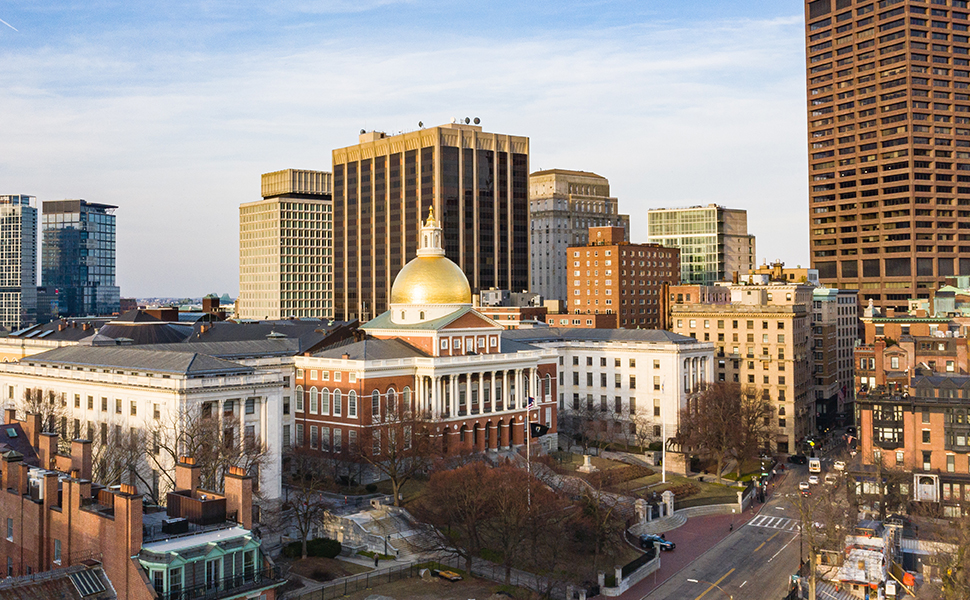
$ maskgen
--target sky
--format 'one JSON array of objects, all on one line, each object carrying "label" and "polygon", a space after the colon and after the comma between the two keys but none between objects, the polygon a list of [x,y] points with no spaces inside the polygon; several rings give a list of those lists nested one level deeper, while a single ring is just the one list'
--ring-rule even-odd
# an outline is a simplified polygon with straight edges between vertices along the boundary
[{"label": "sky", "polygon": [[117,276],[123,297],[192,296],[238,292],[238,205],[259,199],[260,174],[287,168],[331,170],[331,149],[355,144],[360,129],[394,132],[450,122],[453,117],[480,117],[485,131],[529,136],[531,170],[558,168],[592,171],[608,178],[622,213],[631,214],[631,242],[646,242],[646,209],[716,204],[747,209],[749,232],[756,235],[758,260],[809,264],[803,8],[802,0],[548,0],[471,2],[456,0],[179,1],[13,0],[0,5],[0,194],[29,194],[38,201],[74,198],[117,205]]}]

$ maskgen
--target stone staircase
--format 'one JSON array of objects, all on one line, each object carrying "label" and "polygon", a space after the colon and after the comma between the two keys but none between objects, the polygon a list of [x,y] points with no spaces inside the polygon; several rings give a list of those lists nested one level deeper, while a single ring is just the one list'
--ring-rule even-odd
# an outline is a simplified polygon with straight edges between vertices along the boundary
[{"label": "stone staircase", "polygon": [[676,513],[670,516],[643,523],[636,524],[630,528],[630,532],[636,535],[647,534],[660,534],[683,526],[687,521],[687,517],[682,514]]}]

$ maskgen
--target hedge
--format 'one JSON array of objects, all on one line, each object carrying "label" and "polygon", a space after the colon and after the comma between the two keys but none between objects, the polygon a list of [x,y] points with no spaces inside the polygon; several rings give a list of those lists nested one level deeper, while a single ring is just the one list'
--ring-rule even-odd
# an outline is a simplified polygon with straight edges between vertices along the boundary
[{"label": "hedge", "polygon": [[[307,553],[309,557],[314,557],[333,558],[340,554],[342,547],[339,541],[326,538],[320,538],[307,541]],[[302,558],[302,543],[299,541],[295,541],[286,545],[283,550],[283,555],[288,558]]]}]

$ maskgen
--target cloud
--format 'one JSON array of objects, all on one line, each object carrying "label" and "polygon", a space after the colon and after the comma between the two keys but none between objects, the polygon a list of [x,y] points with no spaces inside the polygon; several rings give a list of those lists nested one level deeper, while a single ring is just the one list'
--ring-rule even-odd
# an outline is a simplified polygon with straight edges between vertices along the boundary
[{"label": "cloud", "polygon": [[[452,117],[480,116],[486,130],[530,136],[532,169],[561,167],[595,171],[609,178],[622,211],[633,214],[634,240],[646,238],[643,211],[648,207],[714,203],[749,209],[749,229],[758,236],[758,247],[789,262],[807,262],[803,33],[800,18],[779,18],[694,24],[643,23],[568,32],[548,31],[512,38],[437,31],[435,36],[380,27],[370,36],[315,36],[313,27],[296,38],[233,43],[230,48],[119,48],[99,41],[5,51],[0,76],[8,85],[0,91],[0,128],[11,152],[0,158],[0,178],[13,188],[3,193],[30,193],[42,200],[76,196],[119,205],[118,279],[125,295],[233,293],[238,289],[238,204],[258,199],[259,174],[287,167],[329,170],[331,149],[353,144],[359,128],[393,131],[446,122]],[[326,10],[382,5],[377,2],[329,2]]]}]

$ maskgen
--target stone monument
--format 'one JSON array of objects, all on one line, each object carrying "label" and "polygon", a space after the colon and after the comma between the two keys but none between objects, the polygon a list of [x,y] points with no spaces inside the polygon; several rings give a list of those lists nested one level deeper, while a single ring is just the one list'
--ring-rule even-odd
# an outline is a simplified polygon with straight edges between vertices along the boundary
[{"label": "stone monument", "polygon": [[577,470],[584,473],[592,473],[598,471],[598,468],[592,465],[590,461],[590,455],[583,455],[584,460],[584,464],[580,466]]}]

